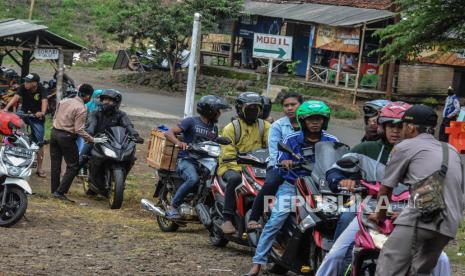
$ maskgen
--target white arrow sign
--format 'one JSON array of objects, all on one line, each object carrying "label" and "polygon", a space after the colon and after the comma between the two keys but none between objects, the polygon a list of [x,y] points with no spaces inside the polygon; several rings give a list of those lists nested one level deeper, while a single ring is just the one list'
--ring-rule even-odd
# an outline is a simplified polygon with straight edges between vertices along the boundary
[{"label": "white arrow sign", "polygon": [[258,58],[271,58],[275,60],[284,60],[289,61],[292,57],[292,46],[293,38],[289,36],[283,36],[267,34],[256,33],[254,34],[253,53],[253,57]]}]

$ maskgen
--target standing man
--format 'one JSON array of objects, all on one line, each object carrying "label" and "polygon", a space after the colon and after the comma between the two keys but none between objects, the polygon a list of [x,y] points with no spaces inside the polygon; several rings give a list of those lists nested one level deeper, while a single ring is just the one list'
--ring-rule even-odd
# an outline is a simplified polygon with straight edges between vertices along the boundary
[{"label": "standing man", "polygon": [[450,122],[456,120],[460,112],[460,105],[459,100],[457,96],[453,87],[449,86],[448,91],[448,96],[446,100],[443,112],[443,120],[440,127],[439,140],[443,142],[448,142],[449,135],[445,133],[445,128],[450,126]]},{"label": "standing man", "polygon": [[45,130],[44,132],[45,116],[48,105],[47,96],[48,92],[40,83],[40,79],[39,75],[35,73],[30,73],[24,79],[24,84],[19,87],[16,93],[11,100],[2,111],[6,112],[17,103],[20,98],[22,99],[22,104],[21,111],[27,114],[34,114],[35,118],[27,117],[22,118],[25,123],[30,126],[33,142],[40,145],[37,161],[37,175],[40,177],[47,177],[43,169],[43,162],[44,152],[43,145]]},{"label": "standing man", "polygon": [[400,182],[410,186],[410,198],[408,206],[402,210],[395,221],[396,226],[382,249],[378,261],[376,275],[430,275],[443,249],[451,239],[455,238],[458,228],[463,216],[463,174],[460,156],[451,145],[437,141],[434,137],[434,128],[437,123],[437,115],[431,108],[424,105],[415,105],[406,111],[403,117],[403,123],[402,134],[405,139],[394,147],[388,162],[378,197],[380,201],[378,212],[370,215],[369,220],[377,224],[385,220],[387,207],[384,203],[390,200],[393,190]]},{"label": "standing man", "polygon": [[[51,168],[51,191],[54,197],[61,200],[70,201],[65,195],[68,191],[74,178],[78,174],[79,168],[79,157],[78,148],[76,142],[78,136],[82,137],[89,143],[96,143],[103,142],[101,138],[94,138],[85,131],[85,127],[87,111],[85,105],[91,99],[94,89],[89,84],[84,84],[80,86],[77,96],[72,98],[66,98],[60,101],[56,110],[53,121],[53,128],[51,134],[50,146]],[[63,157],[67,165],[66,170],[60,183],[61,167]]]}]

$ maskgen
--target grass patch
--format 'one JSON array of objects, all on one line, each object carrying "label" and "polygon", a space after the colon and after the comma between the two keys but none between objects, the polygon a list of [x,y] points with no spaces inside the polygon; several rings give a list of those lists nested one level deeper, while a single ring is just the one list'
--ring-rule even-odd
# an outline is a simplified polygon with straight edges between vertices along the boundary
[{"label": "grass patch", "polygon": [[50,140],[51,130],[53,126],[53,118],[49,115],[46,116],[45,124],[44,129],[45,127],[45,140]]},{"label": "grass patch", "polygon": [[458,230],[455,240],[451,241],[447,247],[446,248],[446,252],[451,262],[451,263],[460,264],[465,264],[465,225],[463,221],[462,223]]},{"label": "grass patch", "polygon": [[202,65],[200,68],[200,73],[204,75],[210,76],[221,77],[232,79],[243,80],[256,80],[256,75],[257,74],[253,73],[240,72],[228,69],[224,69],[216,67],[206,66],[208,65]]},{"label": "grass patch", "polygon": [[358,115],[358,112],[348,109],[337,109],[332,112],[332,113],[335,118],[342,119],[349,119],[354,120],[352,119],[357,119]]},{"label": "grass patch", "polygon": [[77,66],[82,67],[95,67],[99,69],[102,69],[112,67],[115,61],[117,56],[112,52],[103,52],[96,57],[96,61],[95,61],[91,63],[85,63],[79,62],[75,65]]}]

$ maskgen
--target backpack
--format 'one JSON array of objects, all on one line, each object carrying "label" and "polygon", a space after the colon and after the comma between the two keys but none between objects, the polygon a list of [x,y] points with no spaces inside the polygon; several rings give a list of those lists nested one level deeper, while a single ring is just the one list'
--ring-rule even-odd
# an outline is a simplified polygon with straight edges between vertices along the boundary
[{"label": "backpack", "polygon": [[[241,128],[240,123],[238,119],[233,119],[232,122],[234,129],[234,143],[237,145],[239,142],[241,135]],[[266,148],[266,144],[264,140],[265,127],[265,123],[264,120],[260,119],[258,119],[258,121],[259,133],[262,144],[262,148]]]}]

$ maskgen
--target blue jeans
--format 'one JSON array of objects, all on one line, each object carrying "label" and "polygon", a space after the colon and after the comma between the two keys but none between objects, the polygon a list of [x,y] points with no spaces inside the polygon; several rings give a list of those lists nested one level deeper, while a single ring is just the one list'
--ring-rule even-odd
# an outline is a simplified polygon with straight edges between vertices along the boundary
[{"label": "blue jeans", "polygon": [[179,159],[177,162],[177,166],[176,171],[178,174],[184,181],[183,183],[176,192],[173,198],[172,202],[172,206],[175,208],[179,207],[182,203],[185,197],[197,186],[199,182],[199,178],[196,167],[193,160],[183,159]]},{"label": "blue jeans", "polygon": [[35,143],[42,143],[44,140],[45,131],[44,128],[45,121],[41,119],[25,117],[23,120],[26,124],[30,126],[31,130],[32,140]]},{"label": "blue jeans", "polygon": [[263,265],[267,263],[268,254],[272,247],[275,238],[278,233],[286,221],[289,215],[293,210],[294,201],[292,197],[296,195],[296,187],[288,182],[284,182],[279,188],[276,194],[276,199],[275,204],[272,211],[271,216],[265,226],[259,240],[253,259],[253,264],[259,264]]},{"label": "blue jeans", "polygon": [[343,232],[348,226],[351,222],[356,216],[356,212],[343,212],[340,217],[337,223],[337,224],[333,240],[336,241],[337,239]]},{"label": "blue jeans", "polygon": [[[316,276],[336,276],[344,274],[343,261],[347,251],[355,239],[356,234],[359,230],[359,225],[356,218],[352,220],[352,221],[335,242],[329,253],[325,257],[316,274]],[[448,259],[446,254],[443,251],[433,272],[433,276],[450,275],[450,267]]]}]

